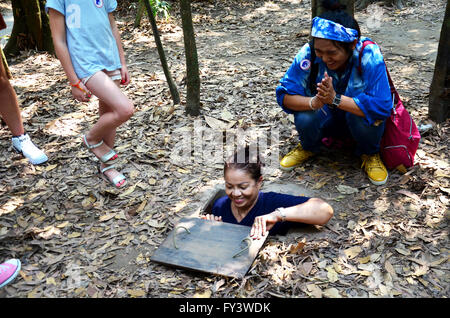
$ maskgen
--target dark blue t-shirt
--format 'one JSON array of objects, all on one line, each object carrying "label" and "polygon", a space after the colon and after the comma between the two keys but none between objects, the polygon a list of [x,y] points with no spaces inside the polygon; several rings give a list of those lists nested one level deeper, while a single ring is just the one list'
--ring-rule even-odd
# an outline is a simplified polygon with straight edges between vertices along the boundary
[{"label": "dark blue t-shirt", "polygon": [[[281,207],[285,208],[301,204],[309,200],[308,197],[290,195],[271,192],[263,193],[265,192],[259,192],[259,196],[256,204],[245,217],[241,222],[238,222],[232,213],[231,206],[231,200],[226,196],[220,198],[215,201],[212,210],[212,214],[216,216],[221,216],[223,222],[243,225],[252,226],[256,217],[259,216],[271,213],[276,209]],[[269,232],[270,235],[285,234],[292,227],[300,223],[285,221],[287,222],[277,222]]]}]

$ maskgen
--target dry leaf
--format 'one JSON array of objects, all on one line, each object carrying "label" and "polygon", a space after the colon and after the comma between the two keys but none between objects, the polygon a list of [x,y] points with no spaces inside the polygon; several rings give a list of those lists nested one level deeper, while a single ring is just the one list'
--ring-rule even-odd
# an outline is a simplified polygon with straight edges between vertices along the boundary
[{"label": "dry leaf", "polygon": [[61,230],[60,229],[53,226],[49,226],[43,230],[38,230],[33,232],[38,233],[38,237],[45,239],[49,239],[52,236],[61,234]]},{"label": "dry leaf", "polygon": [[323,295],[329,298],[342,298],[342,297],[339,292],[336,288],[329,288],[324,290]]},{"label": "dry leaf", "polygon": [[128,289],[127,292],[131,297],[143,297],[147,294],[146,293],[144,290],[140,290]]},{"label": "dry leaf", "polygon": [[435,261],[430,264],[432,266],[436,266],[442,264],[444,262],[448,261],[449,257],[446,257]]},{"label": "dry leaf", "polygon": [[20,269],[19,273],[22,278],[27,282],[28,282],[32,281],[32,277],[30,276],[28,276],[21,270]]},{"label": "dry leaf", "polygon": [[39,281],[43,279],[46,275],[42,272],[41,271],[37,273],[36,276],[37,280],[39,280]]},{"label": "dry leaf", "polygon": [[387,260],[384,265],[385,268],[388,273],[394,278],[398,277],[397,276],[396,272],[394,268],[391,263]]},{"label": "dry leaf", "polygon": [[362,251],[361,247],[357,246],[356,246],[349,248],[345,250],[344,251],[345,256],[346,254],[347,259],[351,259],[355,258],[358,254],[362,252]]},{"label": "dry leaf", "polygon": [[313,297],[318,298],[322,298],[322,291],[319,287],[314,284],[309,284],[308,283],[307,288],[311,293]]},{"label": "dry leaf", "polygon": [[358,260],[361,264],[365,264],[369,262],[371,260],[371,256],[369,254],[368,256],[361,258],[358,259]]},{"label": "dry leaf", "polygon": [[136,185],[131,186],[125,191],[122,193],[117,196],[119,197],[124,197],[130,195],[135,189],[138,184],[134,184]]},{"label": "dry leaf", "polygon": [[70,224],[68,221],[66,221],[56,226],[58,228],[63,228]]},{"label": "dry leaf", "polygon": [[233,116],[228,110],[224,109],[223,111],[222,109],[221,115],[221,119],[225,120],[226,121],[231,121],[233,118]]},{"label": "dry leaf", "polygon": [[338,185],[336,187],[339,192],[343,194],[350,194],[357,193],[358,191],[358,189],[349,186],[343,185]]},{"label": "dry leaf", "polygon": [[315,183],[313,187],[312,188],[312,189],[317,190],[321,188],[325,185],[326,185],[329,180],[327,178],[327,180]]},{"label": "dry leaf", "polygon": [[46,166],[45,170],[48,171],[50,171],[56,168],[57,166],[57,164],[52,164],[54,165],[50,165]]},{"label": "dry leaf", "polygon": [[302,262],[302,266],[301,268],[303,272],[304,275],[309,275],[309,274],[311,271],[313,266],[312,262],[304,262],[303,264]]},{"label": "dry leaf", "polygon": [[397,248],[399,247],[395,248],[396,251],[401,254],[407,256],[408,256],[412,253],[410,251],[402,248]]},{"label": "dry leaf", "polygon": [[417,201],[420,201],[420,197],[417,195],[407,190],[405,190],[401,189],[403,190],[399,190],[396,192],[407,196]]},{"label": "dry leaf", "polygon": [[156,228],[161,228],[166,226],[164,224],[159,222],[155,220],[150,220],[147,222],[148,224],[149,225]]},{"label": "dry leaf", "polygon": [[77,232],[73,232],[71,233],[66,237],[71,238],[76,238],[81,236],[81,233]]},{"label": "dry leaf", "polygon": [[142,201],[138,208],[137,207],[136,213],[139,213],[144,210],[145,207],[147,203],[147,200],[143,200],[145,201]]},{"label": "dry leaf", "polygon": [[108,221],[109,220],[116,216],[117,213],[108,213],[106,214],[105,214],[99,217],[99,221],[102,222]]},{"label": "dry leaf", "polygon": [[235,121],[229,122],[225,122],[221,120],[208,116],[205,115],[204,117],[206,122],[209,126],[215,130],[220,131],[227,130],[231,128],[237,122]]},{"label": "dry leaf", "polygon": [[372,272],[364,270],[360,271],[356,271],[355,273],[359,274],[360,275],[367,276],[371,276],[372,274]]},{"label": "dry leaf", "polygon": [[89,196],[82,201],[82,205],[84,209],[91,207],[96,201],[96,197],[92,195]]},{"label": "dry leaf", "polygon": [[298,242],[295,246],[291,244],[290,246],[289,253],[293,254],[297,253],[301,253],[303,249],[306,244],[306,238],[303,238],[302,241]]},{"label": "dry leaf", "polygon": [[211,296],[211,290],[208,289],[203,292],[204,293],[199,292],[195,293],[193,297],[194,298],[210,298]]},{"label": "dry leaf", "polygon": [[327,276],[330,282],[333,283],[337,281],[338,281],[338,275],[332,266],[329,266],[326,268],[327,272]]},{"label": "dry leaf", "polygon": [[422,276],[426,274],[427,274],[429,267],[427,266],[421,266],[411,275],[416,276]]},{"label": "dry leaf", "polygon": [[27,298],[36,298],[38,297],[37,293],[38,295],[38,291],[39,287],[37,287],[31,291],[27,293]]}]

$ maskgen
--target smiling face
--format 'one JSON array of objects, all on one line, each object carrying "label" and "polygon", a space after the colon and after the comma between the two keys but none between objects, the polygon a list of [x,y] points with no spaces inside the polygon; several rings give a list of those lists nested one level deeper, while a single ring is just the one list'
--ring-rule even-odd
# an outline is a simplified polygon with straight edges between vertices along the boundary
[{"label": "smiling face", "polygon": [[253,179],[251,175],[247,171],[239,169],[230,168],[225,171],[224,180],[225,178],[225,190],[227,195],[230,199],[233,205],[240,210],[250,209],[257,199],[258,198],[258,194],[262,184],[262,176],[257,180]]},{"label": "smiling face", "polygon": [[[343,70],[345,69],[347,62],[351,54],[342,47],[337,45],[330,40],[318,38],[314,38],[314,48],[316,56],[322,59],[325,64],[326,64],[327,68],[334,71]],[[356,41],[350,45],[353,51],[356,45]]]}]

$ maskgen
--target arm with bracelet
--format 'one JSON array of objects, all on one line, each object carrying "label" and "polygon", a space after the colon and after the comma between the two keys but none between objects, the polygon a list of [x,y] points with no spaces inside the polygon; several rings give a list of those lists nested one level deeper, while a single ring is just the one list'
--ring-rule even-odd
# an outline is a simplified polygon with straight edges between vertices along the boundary
[{"label": "arm with bracelet", "polygon": [[75,72],[71,59],[66,40],[65,19],[64,15],[53,9],[49,9],[50,21],[50,25],[56,54],[67,76],[72,90],[72,94],[75,99],[82,102],[87,102],[91,96],[91,94],[87,88],[78,77]]},{"label": "arm with bracelet", "polygon": [[251,237],[257,239],[262,236],[274,226],[277,222],[289,222],[322,225],[327,223],[333,214],[333,210],[331,206],[320,198],[310,198],[305,202],[294,206],[277,208],[272,212],[268,214],[256,217],[251,232]]}]

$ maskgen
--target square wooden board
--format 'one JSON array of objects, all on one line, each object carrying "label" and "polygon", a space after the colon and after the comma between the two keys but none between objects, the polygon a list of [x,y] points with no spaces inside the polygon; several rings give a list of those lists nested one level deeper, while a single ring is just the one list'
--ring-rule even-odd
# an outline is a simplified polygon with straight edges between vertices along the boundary
[{"label": "square wooden board", "polygon": [[[267,235],[259,240],[250,239],[251,243],[248,249],[243,252],[239,255],[235,256],[238,252],[244,249],[248,245],[249,241],[242,241],[249,236],[251,227],[221,222],[204,220],[197,217],[191,217],[189,218],[182,218],[151,257],[150,260],[161,264],[210,273],[230,277],[239,278],[243,278],[250,268],[260,249],[267,238]],[[179,226],[187,228],[189,232]],[[174,242],[174,235],[176,231],[175,243]]]}]

